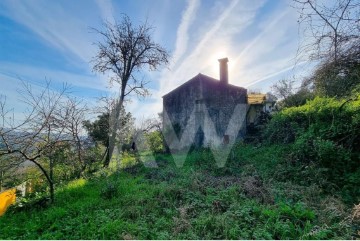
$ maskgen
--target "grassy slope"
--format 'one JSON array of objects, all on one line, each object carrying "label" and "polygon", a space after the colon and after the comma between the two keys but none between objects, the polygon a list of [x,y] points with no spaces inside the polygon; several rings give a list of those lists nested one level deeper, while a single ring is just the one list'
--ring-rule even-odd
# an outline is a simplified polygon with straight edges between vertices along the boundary
[{"label": "grassy slope", "polygon": [[316,172],[309,167],[305,170],[294,167],[287,163],[285,153],[286,147],[268,147],[256,148],[248,146],[238,146],[233,159],[228,162],[225,168],[218,169],[214,167],[211,155],[205,151],[193,153],[187,158],[186,164],[182,169],[174,167],[170,156],[158,156],[160,168],[152,169],[134,166],[119,174],[102,172],[88,180],[76,180],[57,190],[56,204],[46,208],[33,208],[23,211],[11,210],[4,216],[0,218],[0,239],[174,239],[336,239],[350,239],[355,230],[348,218],[351,208],[345,206],[335,192],[329,193],[321,189],[316,177]]}]

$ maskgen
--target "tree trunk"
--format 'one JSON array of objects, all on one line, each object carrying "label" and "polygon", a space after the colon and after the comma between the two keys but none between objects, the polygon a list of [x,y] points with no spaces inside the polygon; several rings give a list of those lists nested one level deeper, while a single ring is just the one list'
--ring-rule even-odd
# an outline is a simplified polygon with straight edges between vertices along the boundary
[{"label": "tree trunk", "polygon": [[80,138],[78,134],[77,133],[79,132],[76,132],[75,136],[74,134],[74,139],[76,143],[77,147],[77,153],[78,159],[81,169],[80,168],[79,178],[83,175],[86,169],[87,165],[87,164],[84,160],[83,156],[82,155],[82,146]]},{"label": "tree trunk", "polygon": [[103,161],[104,160],[105,162],[104,158],[108,158],[107,157],[109,146],[107,145],[105,150],[102,156],[101,161]]},{"label": "tree trunk", "polygon": [[105,159],[104,162],[103,166],[106,167],[108,167],[111,159],[112,154],[114,150],[116,137],[116,132],[115,134],[110,136],[109,140],[109,144],[107,148],[107,154]]},{"label": "tree trunk", "polygon": [[39,168],[46,178],[49,184],[50,192],[50,199],[52,204],[54,201],[54,190],[53,173],[53,164],[50,158],[50,168],[49,175],[42,165],[38,163],[35,159],[27,159],[32,162],[37,166],[39,167]]},{"label": "tree trunk", "polygon": [[49,182],[50,190],[50,199],[51,203],[54,203],[55,198],[54,195],[55,197],[54,192],[54,183],[53,182]]},{"label": "tree trunk", "polygon": [[116,135],[117,131],[119,128],[119,121],[121,110],[122,107],[123,109],[123,101],[125,96],[123,94],[125,90],[122,90],[122,93],[120,98],[119,103],[116,104],[114,116],[110,114],[109,121],[109,129],[111,130],[109,134],[108,152],[105,160],[103,165],[104,167],[108,167],[113,153],[115,147]]},{"label": "tree trunk", "polygon": [[49,181],[48,179],[50,190],[50,198],[52,204],[54,201],[54,189],[53,168],[53,162],[51,157],[50,159],[50,165],[49,169],[50,167],[49,174]]}]

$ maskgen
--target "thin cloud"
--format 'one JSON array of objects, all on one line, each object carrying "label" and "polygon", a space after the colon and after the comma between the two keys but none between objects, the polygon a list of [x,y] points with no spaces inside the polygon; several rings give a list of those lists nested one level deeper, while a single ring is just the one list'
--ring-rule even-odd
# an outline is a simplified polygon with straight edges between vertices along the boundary
[{"label": "thin cloud", "polygon": [[174,86],[174,76],[179,77],[181,73],[185,71],[187,65],[189,65],[190,61],[190,60],[194,58],[194,56],[198,55],[201,50],[206,43],[214,34],[220,27],[223,22],[239,1],[240,0],[233,0],[229,6],[224,12],[218,19],[215,19],[215,23],[211,29],[209,29],[205,35],[197,45],[195,49],[196,50],[191,51],[191,52],[190,56],[186,57],[181,63],[180,62],[177,68],[172,69],[170,74],[169,75],[165,75],[160,81],[160,87],[162,92],[164,93]]},{"label": "thin cloud", "polygon": [[3,2],[4,9],[0,12],[4,15],[25,26],[38,35],[50,45],[60,50],[67,55],[70,53],[76,56],[87,63],[91,57],[94,50],[94,48],[86,35],[87,34],[87,25],[74,16],[70,14],[68,10],[58,3],[53,2],[51,5],[46,1],[36,1],[36,5],[32,2],[12,0],[14,1],[7,1]]},{"label": "thin cloud", "polygon": [[161,83],[165,80],[171,79],[174,69],[178,63],[179,59],[183,56],[187,49],[188,45],[189,35],[188,31],[190,26],[193,22],[195,18],[195,15],[200,5],[200,0],[188,0],[186,9],[183,13],[179,26],[177,30],[177,36],[175,46],[175,50],[173,55],[170,61],[170,65],[168,69],[166,68],[161,72],[160,83],[160,89],[161,87]]},{"label": "thin cloud", "polygon": [[[264,31],[257,35],[255,39],[245,46],[245,50],[241,53],[235,61],[237,62],[230,68],[230,72],[234,78],[234,84],[250,86],[276,76],[278,74],[286,72],[282,70],[293,67],[295,64],[295,56],[298,44],[297,39],[297,28],[296,15],[293,9],[283,9],[281,5],[271,12],[268,18],[257,24],[265,27]],[[270,24],[267,24],[267,19],[274,19]]]},{"label": "thin cloud", "polygon": [[[183,48],[184,54],[189,54],[183,58],[168,71],[163,71],[160,81],[160,88],[158,92],[158,98],[154,98],[151,102],[142,102],[132,103],[132,109],[139,113],[139,108],[142,109],[141,113],[156,113],[162,111],[162,100],[161,96],[166,92],[176,87],[176,85],[180,84],[192,77],[192,75],[204,70],[208,65],[210,56],[209,56],[217,46],[229,46],[229,50],[234,46],[231,42],[232,38],[246,29],[254,20],[258,9],[263,5],[264,1],[258,1],[251,7],[244,5],[238,0],[233,0],[229,5],[225,5],[224,9],[217,9],[220,13],[217,18],[208,17],[213,22],[210,22],[207,29],[202,26],[205,21],[202,19],[195,18],[193,22],[197,29],[201,29],[204,33],[203,37],[198,40],[193,47],[188,49],[187,51]],[[188,38],[195,39],[195,32],[187,30],[188,35],[189,34]],[[241,13],[241,16],[233,15],[233,13]],[[181,31],[179,26],[178,31],[178,36]],[[215,58],[213,61],[218,62]],[[183,20],[180,24],[184,24]],[[152,109],[152,112],[147,111]]]},{"label": "thin cloud", "polygon": [[307,63],[307,61],[303,61],[299,63],[298,62],[297,66],[291,65],[292,66],[285,67],[285,68],[270,74],[265,76],[260,79],[250,82],[252,83],[244,84],[244,86],[246,88],[267,80],[274,77],[286,72],[290,70],[294,70],[297,67],[299,67]]},{"label": "thin cloud", "polygon": [[[197,73],[205,69],[209,64],[209,59],[219,46],[227,50],[232,48],[233,44],[231,42],[234,36],[244,30],[247,26],[253,22],[257,10],[263,5],[263,1],[255,1],[253,5],[249,8],[247,5],[241,4],[239,0],[233,0],[224,8],[216,18],[211,18],[212,22],[207,26],[210,28],[206,29],[198,24],[202,22],[195,22],[197,29],[203,29],[204,35],[193,48],[188,51],[187,50],[188,56],[185,58],[165,75],[164,74],[160,81],[160,90],[163,94],[190,78]],[[236,12],[237,14],[241,12],[241,17],[235,17],[231,14]],[[235,26],[237,27],[230,30],[225,27],[227,26]],[[193,32],[191,38],[194,39]]]},{"label": "thin cloud", "polygon": [[259,40],[264,39],[265,34],[267,34],[275,27],[276,27],[280,20],[282,20],[288,13],[288,11],[283,11],[275,17],[273,21],[269,22],[271,23],[265,26],[267,27],[255,37],[240,53],[238,56],[233,62],[235,65],[237,64],[239,60],[241,60],[243,56],[249,52],[259,41]]},{"label": "thin cloud", "polygon": [[185,59],[180,65],[175,72],[174,74],[175,76],[178,72],[183,70],[183,66],[188,63],[189,59],[193,58],[201,52],[204,46],[208,41],[216,32],[221,26],[222,25],[224,20],[228,17],[230,13],[237,4],[238,4],[239,0],[233,0],[229,6],[224,12],[217,20],[216,18],[215,24],[212,28],[208,30],[204,37],[203,37],[190,56]]},{"label": "thin cloud", "polygon": [[[41,81],[36,81],[25,79],[21,79],[17,76],[11,76],[4,74],[0,72],[0,83],[12,83],[10,84],[3,84],[1,91],[0,96],[5,96],[6,98],[5,108],[11,112],[8,118],[11,118],[10,121],[14,121],[14,123],[20,124],[24,120],[28,113],[28,106],[24,104],[24,98],[25,98],[22,94],[22,81],[23,81],[31,85],[32,93],[37,94],[43,91],[46,86],[45,80]],[[93,107],[97,105],[97,99],[92,96],[85,96],[80,98],[82,99],[84,104],[86,103],[87,107]],[[58,92],[61,88],[56,88],[56,81],[52,82],[51,80],[50,90]],[[79,96],[71,92],[71,88],[66,95],[72,98],[78,98]],[[91,113],[87,113],[85,117],[87,119],[91,119],[95,116]]]},{"label": "thin cloud", "polygon": [[114,15],[113,13],[114,9],[111,0],[95,0],[96,3],[99,7],[102,19],[106,21],[108,21],[113,24],[115,23]]},{"label": "thin cloud", "polygon": [[[225,1],[217,0],[209,2],[199,0],[189,1],[175,6],[183,6],[183,12],[169,18],[164,9],[153,12],[157,19],[161,19],[156,33],[159,34],[159,41],[169,46],[173,46],[173,56],[171,60],[170,68],[160,73],[149,73],[149,79],[158,79],[152,87],[153,96],[144,100],[134,99],[128,108],[132,110],[135,117],[150,116],[162,110],[162,95],[188,80],[200,72],[214,77],[218,77],[218,57],[229,57],[229,77],[230,83],[241,86],[264,85],[271,80],[290,72],[297,48],[297,27],[295,10],[288,7],[284,1],[278,2],[274,5],[270,0],[253,0],[250,5],[247,0],[235,0]],[[106,89],[108,76],[104,75],[95,76],[90,71],[89,60],[94,56],[96,48],[92,43],[95,36],[89,33],[88,26],[97,26],[100,17],[111,22],[114,18],[114,10],[120,7],[131,15],[139,12],[137,8],[142,7],[141,11],[146,11],[148,4],[123,4],[109,0],[94,0],[86,3],[93,12],[88,12],[84,9],[79,10],[84,3],[53,2],[49,4],[46,0],[37,0],[36,4],[30,2],[13,0],[9,1],[4,0],[0,4],[0,14],[23,25],[36,34],[38,38],[55,49],[70,60],[62,66],[53,66],[47,70],[26,63],[22,65],[10,63],[0,63],[0,75],[14,77],[18,74],[24,74],[24,78],[38,79],[42,80],[45,76],[61,81],[67,81],[84,90],[89,88],[110,93],[117,87]],[[68,73],[62,69],[66,65],[81,65],[81,71],[75,73]],[[170,2],[167,6],[171,7]]]},{"label": "thin cloud", "polygon": [[91,89],[104,92],[108,91],[105,77],[101,78],[93,74],[88,73],[76,74],[64,71],[58,70],[54,70],[32,66],[5,62],[0,62],[0,74],[13,78],[20,78],[26,80],[30,80],[35,83],[40,81],[41,82],[44,78],[48,78],[53,81],[59,83],[67,83],[75,87]]},{"label": "thin cloud", "polygon": [[189,36],[188,31],[191,24],[194,20],[196,12],[200,5],[200,0],[188,0],[187,3],[188,3],[187,7],[182,16],[182,18],[179,26],[177,32],[177,37],[175,46],[175,50],[171,62],[170,70],[176,64],[179,59],[185,52],[187,48],[188,44]]}]

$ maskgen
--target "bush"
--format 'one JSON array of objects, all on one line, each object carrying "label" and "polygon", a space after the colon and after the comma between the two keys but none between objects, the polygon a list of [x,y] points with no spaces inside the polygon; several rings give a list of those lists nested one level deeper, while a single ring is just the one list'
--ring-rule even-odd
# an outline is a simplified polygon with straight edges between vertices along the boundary
[{"label": "bush", "polygon": [[358,147],[360,135],[358,131],[360,127],[360,94],[357,99],[337,100],[333,98],[322,98],[318,97],[302,106],[287,108],[280,112],[274,115],[264,133],[264,137],[270,142],[281,143],[285,142],[290,135],[294,136],[290,142],[294,142],[299,137],[309,131],[314,137],[321,137],[325,139],[333,140],[339,144],[346,144],[347,147]]},{"label": "bush", "polygon": [[[304,168],[312,167],[318,170],[326,181],[322,183],[333,182],[333,187],[337,186],[337,189],[346,187],[346,191],[342,191],[345,199],[354,201],[358,200],[359,194],[355,187],[360,179],[359,170],[360,158],[360,97],[358,94],[358,98],[343,100],[332,98],[322,98],[318,97],[302,106],[287,108],[274,115],[263,134],[268,143],[290,143],[290,156],[294,165],[300,166],[299,170],[302,176],[308,171]],[[295,172],[294,177],[299,176]],[[308,179],[314,182],[314,178]],[[353,198],[349,197],[355,195]]]},{"label": "bush", "polygon": [[164,142],[162,134],[160,131],[155,131],[148,133],[146,136],[147,141],[150,147],[150,150],[154,153],[161,153],[165,151]]}]

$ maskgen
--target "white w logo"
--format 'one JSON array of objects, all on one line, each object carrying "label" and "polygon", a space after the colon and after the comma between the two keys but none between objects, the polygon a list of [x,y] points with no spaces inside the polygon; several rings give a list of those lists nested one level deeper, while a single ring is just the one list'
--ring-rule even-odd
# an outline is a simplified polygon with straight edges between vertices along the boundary
[{"label": "white w logo", "polygon": [[210,117],[205,104],[198,104],[191,114],[184,129],[180,138],[178,138],[170,119],[165,109],[164,110],[164,124],[167,123],[166,130],[164,136],[177,167],[182,167],[186,159],[186,155],[178,155],[175,153],[179,150],[183,150],[186,154],[189,150],[191,145],[194,141],[196,133],[200,127],[204,132],[203,145],[210,147],[218,167],[224,167],[231,149],[235,142],[240,130],[243,128],[246,123],[247,104],[238,104],[235,108],[226,130],[224,136],[219,136],[214,123]]}]

